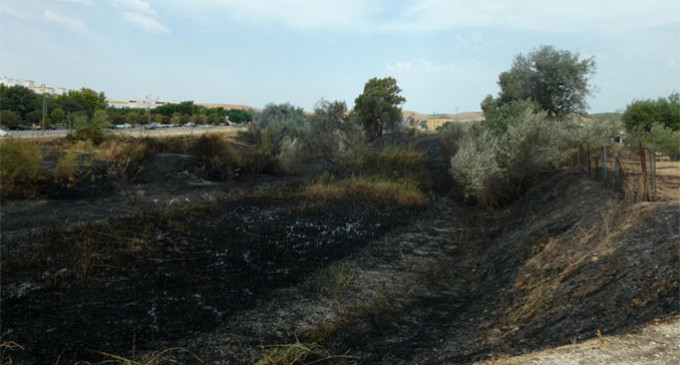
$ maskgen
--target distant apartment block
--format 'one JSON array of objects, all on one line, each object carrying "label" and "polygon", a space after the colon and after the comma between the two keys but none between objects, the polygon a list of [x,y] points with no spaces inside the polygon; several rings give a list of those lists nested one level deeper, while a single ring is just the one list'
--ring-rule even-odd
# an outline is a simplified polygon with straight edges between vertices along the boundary
[{"label": "distant apartment block", "polygon": [[44,84],[40,86],[36,86],[35,81],[31,80],[23,80],[5,77],[3,76],[0,80],[0,84],[10,87],[15,86],[23,86],[30,89],[39,94],[43,94],[44,93],[52,95],[61,95],[66,94],[67,90],[61,87],[60,88],[56,88],[45,86]]}]

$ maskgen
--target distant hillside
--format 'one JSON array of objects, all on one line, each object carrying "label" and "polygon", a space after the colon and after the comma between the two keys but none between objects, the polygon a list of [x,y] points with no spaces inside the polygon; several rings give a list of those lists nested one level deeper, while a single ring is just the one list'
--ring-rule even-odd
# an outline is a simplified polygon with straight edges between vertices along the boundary
[{"label": "distant hillside", "polygon": [[217,108],[221,107],[228,110],[236,109],[237,110],[253,110],[259,112],[263,110],[261,108],[257,108],[246,105],[231,104],[217,103],[196,103],[196,105],[205,106],[203,107],[210,108]]},{"label": "distant hillside", "polygon": [[[464,112],[459,114],[452,113],[435,115],[434,118],[445,116],[449,116],[453,120],[463,122],[467,122],[483,120],[483,112]],[[262,112],[262,108],[256,108],[251,106],[235,104],[217,103],[197,103],[195,104],[209,108],[216,108],[221,107],[228,110],[234,109],[241,110],[253,110],[258,112]],[[404,118],[407,118],[412,115],[416,120],[426,121],[424,120],[433,119],[433,115],[404,110],[402,113]],[[311,115],[314,112],[305,112],[305,114]]]},{"label": "distant hillside", "polygon": [[439,118],[446,116],[455,121],[465,122],[478,121],[484,119],[482,112],[467,112],[459,113],[437,114],[433,116],[432,114],[424,114],[412,111],[403,110],[402,113],[405,119],[412,115],[416,120],[425,120]]}]

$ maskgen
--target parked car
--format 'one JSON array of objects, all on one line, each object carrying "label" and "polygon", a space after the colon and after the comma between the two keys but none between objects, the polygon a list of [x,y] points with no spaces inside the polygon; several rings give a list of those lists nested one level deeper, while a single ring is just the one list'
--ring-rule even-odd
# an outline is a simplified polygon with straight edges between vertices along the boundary
[{"label": "parked car", "polygon": [[35,129],[33,125],[27,124],[20,124],[10,127],[11,130],[33,130]]},{"label": "parked car", "polygon": [[0,137],[9,137],[10,135],[10,133],[1,129],[0,130]]}]

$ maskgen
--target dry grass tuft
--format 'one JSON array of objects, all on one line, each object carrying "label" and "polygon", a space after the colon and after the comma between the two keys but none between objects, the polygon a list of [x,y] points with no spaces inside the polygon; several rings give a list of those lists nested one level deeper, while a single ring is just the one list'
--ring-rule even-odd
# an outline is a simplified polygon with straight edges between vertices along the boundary
[{"label": "dry grass tuft", "polygon": [[175,347],[154,352],[150,352],[137,361],[136,357],[133,350],[133,358],[131,359],[101,351],[97,351],[97,353],[107,358],[107,360],[95,363],[79,361],[74,364],[76,365],[89,365],[110,364],[133,365],[151,365],[174,364],[183,364],[183,363],[175,359],[176,354],[189,355],[197,363],[204,363],[199,357],[188,350],[184,348]]},{"label": "dry grass tuft", "polygon": [[400,180],[388,180],[383,178],[371,177],[354,177],[335,181],[325,181],[321,180],[306,187],[303,191],[303,196],[310,200],[333,201],[345,199],[356,199],[367,200],[382,204],[391,204],[406,207],[420,207],[426,205],[426,198],[424,194],[418,187],[416,183],[411,180],[404,179]]},{"label": "dry grass tuft", "polygon": [[19,350],[23,351],[24,347],[13,341],[6,340],[6,337],[12,333],[12,330],[7,330],[4,334],[0,335],[0,365],[13,365],[14,362],[10,353]]},{"label": "dry grass tuft", "polygon": [[229,144],[226,138],[218,134],[205,134],[197,139],[192,149],[192,153],[198,158],[202,174],[211,179],[228,179],[241,164],[241,158]]},{"label": "dry grass tuft", "polygon": [[301,343],[298,339],[296,342],[291,344],[282,344],[262,347],[266,350],[262,356],[254,365],[303,365],[329,362],[333,360],[350,359],[358,359],[346,353],[342,355],[332,355],[323,347],[316,343]]}]

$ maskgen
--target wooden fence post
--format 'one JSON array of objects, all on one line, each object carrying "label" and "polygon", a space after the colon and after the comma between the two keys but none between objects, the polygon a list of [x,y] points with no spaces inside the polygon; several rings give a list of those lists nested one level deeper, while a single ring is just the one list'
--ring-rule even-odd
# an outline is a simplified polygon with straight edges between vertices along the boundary
[{"label": "wooden fence post", "polygon": [[590,176],[591,172],[591,159],[590,152],[589,143],[586,144],[587,152],[588,170],[588,176]]},{"label": "wooden fence post", "polygon": [[607,149],[605,146],[603,149],[603,173],[604,178],[605,186],[607,185]]},{"label": "wooden fence post", "polygon": [[645,150],[643,146],[642,142],[639,142],[639,146],[642,168],[643,190],[643,198],[645,201],[649,201],[649,195],[647,177],[646,161]]},{"label": "wooden fence post", "polygon": [[619,157],[618,152],[615,152],[615,170],[616,180],[618,183],[619,177]]}]

